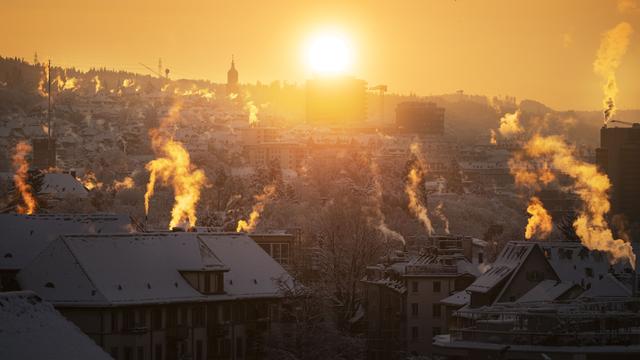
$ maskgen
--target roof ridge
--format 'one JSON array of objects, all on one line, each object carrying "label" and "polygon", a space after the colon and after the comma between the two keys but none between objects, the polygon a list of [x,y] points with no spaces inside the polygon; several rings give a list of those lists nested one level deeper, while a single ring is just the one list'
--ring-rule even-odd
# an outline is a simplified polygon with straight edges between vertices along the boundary
[{"label": "roof ridge", "polygon": [[76,254],[72,248],[67,242],[65,234],[58,237],[61,239],[67,249],[68,249],[76,263],[82,272],[94,289],[99,292],[99,294],[103,299],[107,303],[111,303],[109,299],[105,296],[103,292],[94,282],[85,269],[82,263],[76,255]]}]

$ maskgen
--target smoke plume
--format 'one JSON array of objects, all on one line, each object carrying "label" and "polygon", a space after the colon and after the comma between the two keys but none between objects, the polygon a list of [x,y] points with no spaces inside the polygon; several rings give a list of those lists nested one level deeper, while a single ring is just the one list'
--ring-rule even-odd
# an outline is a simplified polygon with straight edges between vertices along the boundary
[{"label": "smoke plume", "polygon": [[553,226],[552,219],[543,205],[542,201],[538,198],[534,196],[530,200],[527,211],[530,215],[525,231],[525,238],[530,239],[534,236],[540,239],[546,239],[551,233]]},{"label": "smoke plume", "polygon": [[449,221],[445,214],[444,215],[443,207],[443,203],[439,202],[434,211],[435,215],[443,222],[444,226],[444,230],[445,234],[450,234],[450,226]]},{"label": "smoke plume", "polygon": [[392,240],[399,241],[405,244],[405,240],[402,235],[388,227],[385,216],[381,208],[383,200],[382,198],[383,194],[382,185],[380,181],[380,175],[378,165],[373,161],[371,161],[370,168],[373,181],[373,196],[370,197],[372,216],[368,217],[369,223],[379,231],[380,231],[387,240]]},{"label": "smoke plume", "polygon": [[617,26],[603,34],[600,47],[597,53],[597,57],[593,65],[594,70],[604,81],[603,89],[604,95],[603,103],[604,109],[604,118],[605,126],[612,117],[616,111],[615,99],[618,93],[618,90],[615,73],[619,66],[622,56],[626,53],[630,37],[633,31],[632,26],[626,22],[620,22]]},{"label": "smoke plume", "polygon": [[490,129],[490,133],[491,135],[490,140],[490,144],[493,145],[497,145],[496,131],[494,129]]},{"label": "smoke plume", "polygon": [[411,212],[421,223],[429,235],[434,235],[434,230],[431,221],[428,215],[428,210],[420,196],[421,190],[424,190],[424,177],[426,169],[426,164],[423,157],[419,144],[413,143],[410,147],[411,153],[415,160],[411,162],[411,167],[407,176],[407,183],[405,187],[405,192],[408,197],[409,203],[408,205]]},{"label": "smoke plume", "polygon": [[35,213],[37,206],[37,202],[35,196],[34,196],[32,187],[27,183],[29,166],[26,156],[32,151],[32,146],[22,140],[21,142],[17,143],[12,157],[12,161],[15,171],[14,177],[13,178],[16,191],[19,193],[23,203],[17,205],[17,212],[20,214],[31,214]]},{"label": "smoke plume", "polygon": [[90,171],[87,171],[82,178],[83,179],[79,179],[83,184],[87,190],[100,189],[102,188],[103,184],[102,182],[98,181],[96,176],[94,172]]},{"label": "smoke plume", "polygon": [[135,185],[134,179],[128,176],[121,181],[118,180],[114,180],[113,184],[113,188],[117,191],[119,191],[125,189],[130,189],[134,187]]},{"label": "smoke plume", "polygon": [[524,130],[521,125],[519,120],[521,115],[520,109],[513,113],[506,113],[500,120],[499,132],[503,137],[507,138],[511,138],[522,133]]},{"label": "smoke plume", "polygon": [[254,197],[255,201],[256,201],[252,208],[248,221],[243,220],[239,220],[237,225],[236,232],[252,232],[258,224],[261,213],[263,212],[266,205],[272,198],[275,193],[276,189],[275,185],[271,184],[264,187],[262,193]]},{"label": "smoke plume", "polygon": [[571,188],[578,195],[582,202],[582,206],[573,225],[575,230],[583,245],[592,250],[604,251],[608,253],[612,262],[628,260],[635,269],[635,256],[631,244],[620,239],[614,239],[613,234],[605,218],[610,209],[608,194],[611,184],[607,176],[599,172],[596,166],[575,158],[572,148],[568,146],[560,136],[550,136],[544,137],[536,134],[524,147],[525,153],[532,158],[549,162],[548,168],[552,169],[570,177],[573,181]]},{"label": "smoke plume", "polygon": [[154,193],[156,183],[159,179],[163,186],[172,186],[174,193],[174,203],[171,213],[169,228],[189,226],[195,226],[197,221],[196,206],[200,198],[201,189],[207,180],[202,169],[197,169],[191,162],[189,153],[181,143],[173,140],[167,128],[175,121],[181,107],[179,103],[172,108],[168,117],[163,120],[159,128],[150,130],[152,146],[157,158],[146,164],[146,169],[150,172],[150,176],[145,195],[145,214],[148,215],[150,200]]},{"label": "smoke plume", "polygon": [[103,88],[102,85],[101,81],[98,75],[96,75],[92,80],[95,86],[95,94],[96,94]]}]

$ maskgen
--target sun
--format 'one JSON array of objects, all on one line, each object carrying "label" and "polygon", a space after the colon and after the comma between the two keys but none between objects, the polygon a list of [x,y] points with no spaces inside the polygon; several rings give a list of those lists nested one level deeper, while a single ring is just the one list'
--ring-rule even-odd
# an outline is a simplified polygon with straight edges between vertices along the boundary
[{"label": "sun", "polygon": [[340,32],[336,31],[326,31],[315,34],[308,40],[306,52],[306,60],[309,67],[315,74],[324,75],[332,75],[346,73],[350,68],[353,61],[353,54],[352,47],[347,36]]}]

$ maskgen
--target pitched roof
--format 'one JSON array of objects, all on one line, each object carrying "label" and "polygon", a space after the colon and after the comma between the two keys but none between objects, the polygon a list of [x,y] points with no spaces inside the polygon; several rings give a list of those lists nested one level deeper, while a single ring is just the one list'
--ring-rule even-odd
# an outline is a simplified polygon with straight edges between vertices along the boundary
[{"label": "pitched roof", "polygon": [[[617,279],[609,273],[610,266],[605,253],[589,250],[580,243],[574,242],[519,241],[513,241],[508,243],[490,269],[474,281],[466,290],[485,293],[496,286],[504,280],[512,277],[530,254],[535,246],[539,246],[554,271],[558,276],[561,282],[571,285],[577,285],[587,290],[579,297],[600,297],[605,296],[610,297],[620,296],[625,297],[631,295],[631,291]],[[535,291],[542,291],[541,287]],[[530,296],[538,297],[532,293]]]},{"label": "pitched roof", "polygon": [[87,197],[88,193],[87,189],[85,188],[83,184],[70,174],[66,173],[45,173],[42,185],[40,191],[41,194],[47,194],[57,198],[63,198],[72,195],[83,198]]},{"label": "pitched roof", "polygon": [[538,243],[543,250],[547,259],[562,281],[578,285],[588,290],[579,296],[583,297],[620,296],[625,297],[631,295],[631,290],[610,274],[610,265],[606,253],[587,249],[581,243],[575,242],[540,242]]},{"label": "pitched roof", "polygon": [[0,214],[0,227],[3,233],[0,243],[0,269],[21,269],[34,259],[49,243],[62,234],[89,233],[116,233],[131,232],[131,219],[126,215],[98,214],[58,214],[54,215],[44,214],[31,215],[9,214]]},{"label": "pitched roof", "polygon": [[528,302],[551,301],[556,300],[576,285],[566,282],[551,280],[543,280],[530,290],[524,295],[518,299],[518,302]]},{"label": "pitched roof", "polygon": [[0,358],[9,360],[14,359],[48,359],[55,360],[84,359],[107,360],[112,358],[107,354],[73,324],[67,320],[50,304],[44,301],[33,292],[6,292],[0,294]]},{"label": "pitched roof", "polygon": [[[104,306],[167,302],[186,302],[258,297],[278,297],[279,289],[274,280],[282,277],[289,278],[285,270],[245,234],[229,233],[208,234],[184,232],[161,232],[157,233],[82,235],[66,235],[53,242],[39,255],[37,259],[18,274],[18,279],[23,288],[34,290],[57,306]],[[181,274],[181,271],[212,270],[228,271],[224,276],[224,294],[204,295],[192,287]]]},{"label": "pitched roof", "polygon": [[510,277],[521,264],[527,259],[535,243],[513,242],[509,242],[503,249],[499,256],[489,270],[476,279],[466,290],[485,293],[493,288],[502,281]]}]

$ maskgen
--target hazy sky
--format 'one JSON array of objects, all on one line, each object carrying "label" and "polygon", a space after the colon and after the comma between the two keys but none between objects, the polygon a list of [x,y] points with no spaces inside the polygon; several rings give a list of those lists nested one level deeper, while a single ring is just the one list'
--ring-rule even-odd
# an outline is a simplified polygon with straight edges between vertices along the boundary
[{"label": "hazy sky", "polygon": [[618,71],[619,99],[620,108],[640,108],[640,0],[623,0],[623,6],[616,0],[485,0],[333,1],[272,0],[268,1],[162,0],[0,0],[0,55],[23,57],[31,61],[36,50],[41,59],[51,58],[54,63],[81,67],[102,66],[145,72],[140,61],[156,69],[159,56],[172,72],[172,77],[201,78],[224,82],[231,55],[235,54],[241,82],[284,80],[300,83],[311,74],[302,56],[306,40],[311,34],[328,27],[340,29],[350,37],[356,56],[352,73],[373,85],[384,83],[393,92],[428,95],[452,92],[461,88],[467,93],[495,95],[512,95],[539,100],[558,109],[599,109],[601,105],[601,79],[594,74],[592,66],[602,33],[622,21],[628,21],[635,29],[628,51]]}]

